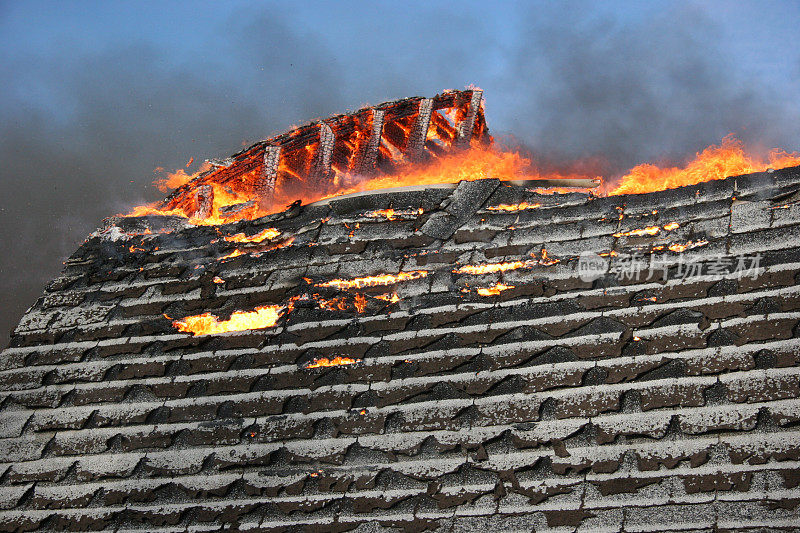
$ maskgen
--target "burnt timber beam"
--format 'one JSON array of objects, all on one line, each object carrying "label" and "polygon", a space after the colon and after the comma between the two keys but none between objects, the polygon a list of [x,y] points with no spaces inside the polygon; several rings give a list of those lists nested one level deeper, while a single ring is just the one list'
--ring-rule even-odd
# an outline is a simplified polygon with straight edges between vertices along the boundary
[{"label": "burnt timber beam", "polygon": [[263,167],[259,175],[254,184],[254,190],[260,199],[270,199],[273,197],[277,179],[281,148],[280,146],[265,146],[263,158]]},{"label": "burnt timber beam", "polygon": [[426,98],[419,101],[418,108],[418,114],[411,133],[408,139],[408,144],[406,152],[407,157],[413,161],[421,159],[424,153],[424,148],[430,123],[431,114],[433,110],[433,99]]},{"label": "burnt timber beam", "polygon": [[482,98],[482,90],[474,90],[472,93],[468,108],[463,120],[458,123],[456,127],[457,131],[457,137],[455,143],[460,146],[468,146],[471,139],[474,125],[478,110],[479,110]]},{"label": "burnt timber beam", "polygon": [[383,109],[372,108],[372,122],[370,130],[370,136],[367,142],[357,170],[360,174],[368,174],[374,171],[381,141],[381,137],[385,113]]},{"label": "burnt timber beam", "polygon": [[335,144],[336,138],[335,134],[330,126],[325,123],[321,123],[319,129],[319,146],[313,171],[312,180],[315,184],[322,184],[328,181],[331,173],[331,159]]},{"label": "burnt timber beam", "polygon": [[207,218],[212,214],[214,197],[214,191],[211,185],[206,184],[199,187],[195,190],[194,199],[194,209],[192,215],[193,218],[203,219]]}]

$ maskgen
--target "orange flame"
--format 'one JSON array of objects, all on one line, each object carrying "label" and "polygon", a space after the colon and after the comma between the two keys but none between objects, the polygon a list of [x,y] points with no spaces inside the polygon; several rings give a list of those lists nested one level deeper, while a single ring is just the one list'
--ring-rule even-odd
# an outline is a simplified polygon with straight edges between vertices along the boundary
[{"label": "orange flame", "polygon": [[233,235],[225,236],[224,240],[229,242],[252,243],[259,243],[268,239],[273,239],[281,235],[280,231],[274,228],[268,228],[255,235],[248,236],[244,233],[240,233]]},{"label": "orange flame", "polygon": [[315,359],[314,363],[309,363],[305,368],[309,369],[313,368],[338,366],[345,365],[349,365],[357,363],[361,361],[360,359],[355,359],[347,357],[337,356],[332,359],[324,358]]},{"label": "orange flame", "polygon": [[542,247],[541,253],[541,257],[538,262],[541,266],[551,266],[555,264],[560,262],[560,259],[553,258],[549,257],[546,249]]},{"label": "orange flame", "polygon": [[366,298],[361,294],[357,294],[354,299],[354,305],[359,313],[364,313],[367,303]]},{"label": "orange flame", "polygon": [[[281,160],[279,164],[281,175],[271,200],[260,198],[253,188],[259,169],[250,170],[224,185],[216,182],[212,176],[193,189],[189,188],[182,194],[180,202],[168,204],[177,207],[166,209],[154,204],[136,207],[126,216],[165,215],[186,217],[191,224],[214,225],[264,216],[283,210],[283,206],[297,200],[305,204],[345,194],[406,186],[421,186],[487,178],[511,180],[566,179],[596,177],[587,172],[546,172],[538,170],[529,158],[519,152],[482,139],[474,139],[467,150],[445,151],[453,143],[455,131],[449,122],[461,111],[453,109],[442,115],[434,112],[427,137],[429,142],[439,145],[426,163],[410,163],[398,149],[389,143],[381,143],[382,153],[389,161],[385,174],[366,178],[348,163],[331,169],[334,175],[332,182],[326,187],[315,186],[305,179],[318,148],[312,144],[294,154],[292,161]],[[742,142],[728,134],[718,146],[713,145],[698,153],[694,159],[682,167],[672,167],[644,164],[636,166],[620,179],[609,195],[650,192],[773,168],[781,168],[800,164],[800,153],[790,153],[776,149],[763,158],[746,152]],[[206,163],[193,175],[180,169],[155,182],[163,190],[180,186],[207,171],[211,167]],[[356,117],[350,117],[356,128],[351,138],[345,141],[353,153],[359,153],[369,136],[368,125]],[[412,216],[420,212],[383,209],[364,216],[393,220],[399,216]],[[512,212],[541,207],[537,202],[490,206],[487,210]],[[566,187],[550,187],[534,191],[541,193],[574,192]],[[591,168],[597,162],[584,161],[573,164],[572,168]],[[393,123],[407,136],[407,124],[401,122]]]},{"label": "orange flame", "polygon": [[[274,243],[255,247],[251,247],[243,251],[243,250],[237,248],[234,251],[219,258],[220,261],[248,254],[254,257],[257,257],[264,253],[289,246],[294,243],[295,237],[290,237],[290,238]],[[260,241],[252,241],[256,243]],[[241,233],[236,235],[242,235]]]},{"label": "orange flame", "polygon": [[800,153],[790,153],[774,148],[765,159],[746,153],[743,143],[731,134],[724,138],[719,146],[713,145],[698,153],[694,159],[682,168],[674,167],[661,167],[651,164],[642,164],[635,167],[619,181],[618,186],[608,194],[613,195],[652,192],[719,179],[736,175],[764,171],[768,168],[781,168],[800,165]]},{"label": "orange flame", "polygon": [[662,229],[666,231],[671,231],[680,227],[680,224],[676,222],[671,222],[662,227],[656,226],[649,226],[644,228],[636,229],[625,232],[620,232],[613,234],[613,237],[630,236],[642,236],[646,235],[653,236],[658,235]]},{"label": "orange flame", "polygon": [[361,277],[348,280],[336,279],[327,282],[315,284],[319,287],[334,287],[342,290],[344,289],[361,288],[380,285],[387,285],[399,282],[423,278],[428,275],[428,271],[419,270],[417,271],[401,272],[397,274],[382,274],[374,276]]},{"label": "orange flame", "polygon": [[218,317],[208,312],[198,315],[188,316],[181,320],[176,320],[171,324],[180,331],[191,333],[196,336],[222,333],[227,332],[269,328],[275,326],[282,314],[284,307],[277,305],[264,305],[256,308],[252,311],[234,311],[228,320],[220,321]]},{"label": "orange flame", "polygon": [[685,244],[677,243],[673,243],[668,246],[668,249],[674,252],[679,253],[683,252],[686,250],[695,248],[707,245],[709,241],[703,240],[699,240],[697,241],[689,241]]},{"label": "orange flame", "polygon": [[529,263],[525,261],[513,261],[515,262],[492,263],[477,265],[465,265],[457,269],[453,270],[454,273],[461,274],[479,275],[491,273],[502,272],[523,268],[529,266]]},{"label": "orange flame", "polygon": [[[191,174],[187,174],[184,169],[180,168],[173,172],[168,173],[165,177],[156,179],[154,183],[161,192],[167,192],[182,186],[206,171],[210,170],[211,166],[208,162],[204,162],[197,171]],[[193,156],[186,165],[187,168],[193,163],[194,159]],[[163,169],[159,168],[155,171],[163,171]]]},{"label": "orange flame", "polygon": [[245,254],[246,253],[238,249],[235,249],[234,251],[219,258],[220,261],[240,256]]},{"label": "orange flame", "polygon": [[502,283],[498,283],[494,285],[486,288],[477,288],[477,293],[481,296],[485,296],[485,297],[498,295],[503,291],[512,289],[516,286],[511,285],[507,285]]},{"label": "orange flame", "polygon": [[473,142],[468,150],[448,154],[438,157],[428,164],[403,166],[396,172],[390,175],[376,177],[359,183],[344,187],[328,197],[358,192],[406,186],[428,185],[493,178],[505,180],[570,179],[587,177],[583,174],[543,173],[534,168],[530,159],[515,151],[508,150],[496,144],[488,145]]},{"label": "orange flame", "polygon": [[501,204],[494,206],[487,207],[487,210],[494,211],[510,211],[508,212],[524,210],[533,209],[541,207],[541,203],[530,204],[526,202],[522,202],[518,204]]},{"label": "orange flame", "polygon": [[387,209],[377,210],[365,214],[366,217],[373,218],[385,217],[388,220],[394,220],[399,217],[418,215],[423,214],[424,210],[420,208],[416,210],[396,210],[392,208]]}]

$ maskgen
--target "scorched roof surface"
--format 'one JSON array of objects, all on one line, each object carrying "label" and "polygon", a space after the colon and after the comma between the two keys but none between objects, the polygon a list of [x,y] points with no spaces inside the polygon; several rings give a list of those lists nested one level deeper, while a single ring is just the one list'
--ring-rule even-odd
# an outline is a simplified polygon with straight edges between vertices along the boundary
[{"label": "scorched roof surface", "polygon": [[[585,194],[539,194],[492,180],[463,182],[453,189],[373,194],[291,209],[269,217],[222,226],[187,226],[180,218],[118,218],[87,240],[21,321],[0,361],[0,524],[3,530],[62,529],[213,531],[222,528],[271,531],[370,531],[381,530],[498,531],[795,530],[800,499],[799,367],[800,167],[641,195],[593,198]],[[222,320],[262,305],[282,305],[282,317],[270,328],[197,336],[179,331],[172,322],[208,312]],[[619,277],[632,251],[669,260],[669,280]],[[708,272],[721,258],[761,254],[752,276]],[[594,281],[580,278],[578,255],[588,251],[604,254],[609,271]],[[414,271],[396,284],[327,282]],[[270,227],[281,234],[259,243],[231,242],[226,235],[253,235]],[[689,259],[703,261],[708,270],[686,278],[679,269]],[[487,274],[464,266],[510,263]],[[353,364],[319,366],[320,359],[354,359]],[[495,208],[524,201],[533,208],[511,211]]]}]

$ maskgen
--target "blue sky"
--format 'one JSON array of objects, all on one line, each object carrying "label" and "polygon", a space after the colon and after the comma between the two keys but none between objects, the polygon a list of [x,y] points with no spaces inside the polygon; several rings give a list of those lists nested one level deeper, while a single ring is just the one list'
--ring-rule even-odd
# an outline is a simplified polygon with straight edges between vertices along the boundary
[{"label": "blue sky", "polygon": [[75,2],[0,1],[0,153],[3,194],[0,200],[0,299],[7,303],[0,316],[0,339],[60,268],[60,263],[103,218],[160,196],[152,186],[154,167],[177,168],[189,160],[228,155],[246,144],[315,118],[405,96],[428,95],[473,83],[486,90],[488,124],[493,133],[508,134],[543,162],[592,157],[604,160],[603,172],[612,177],[639,162],[655,160],[678,162],[733,131],[752,145],[800,150],[800,2],[354,2]]}]

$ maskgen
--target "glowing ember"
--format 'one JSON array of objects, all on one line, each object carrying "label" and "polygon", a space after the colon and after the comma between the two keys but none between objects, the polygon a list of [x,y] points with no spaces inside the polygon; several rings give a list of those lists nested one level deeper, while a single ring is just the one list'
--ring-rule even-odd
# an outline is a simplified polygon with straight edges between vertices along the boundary
[{"label": "glowing ember", "polygon": [[481,296],[494,296],[499,295],[503,291],[512,289],[516,286],[511,285],[507,285],[502,283],[498,283],[490,287],[484,288],[478,288],[477,293]]},{"label": "glowing ember", "polygon": [[548,256],[548,251],[544,248],[542,248],[541,253],[541,257],[538,262],[541,266],[550,266],[554,264],[561,262],[559,259],[552,258]]},{"label": "glowing ember", "polygon": [[660,232],[660,228],[657,226],[652,226],[644,228],[632,230],[627,232],[621,232],[613,234],[614,237],[629,236],[641,236],[648,235],[652,236],[656,235]]},{"label": "glowing ember", "polygon": [[765,159],[746,153],[742,142],[731,134],[725,137],[720,145],[712,145],[696,155],[695,159],[681,168],[675,167],[661,167],[651,164],[642,164],[635,167],[626,175],[621,178],[617,187],[608,194],[614,195],[653,192],[727,177],[735,175],[764,171],[768,168],[781,168],[800,165],[800,153],[789,153],[774,148]]},{"label": "glowing ember", "polygon": [[375,298],[392,303],[397,303],[400,299],[399,295],[396,292],[391,294],[388,293],[379,295],[375,297]]},{"label": "glowing ember", "polygon": [[213,282],[216,284],[221,284],[225,283],[225,280],[218,276],[216,276],[213,278]]},{"label": "glowing ember", "polygon": [[679,228],[680,224],[676,222],[672,222],[663,226],[663,229],[667,231],[671,231]]},{"label": "glowing ember", "polygon": [[236,257],[247,254],[254,257],[257,257],[264,253],[289,246],[295,241],[294,237],[289,238],[275,243],[268,243],[265,245],[253,247],[248,247],[246,250],[236,249],[234,251],[219,258],[220,261]]},{"label": "glowing ember", "polygon": [[328,299],[322,298],[315,294],[314,296],[320,308],[325,310],[332,311],[336,310],[345,311],[347,310],[348,306],[346,299],[342,298],[336,298]]},{"label": "glowing ember", "polygon": [[252,311],[234,311],[228,320],[220,321],[217,317],[208,312],[200,315],[188,316],[181,320],[176,320],[171,324],[180,331],[191,333],[196,336],[222,333],[227,332],[269,328],[275,326],[282,314],[284,307],[277,305],[258,306]]},{"label": "glowing ember", "polygon": [[359,313],[364,313],[367,303],[366,298],[361,294],[357,294],[354,299],[354,305],[356,309]]},{"label": "glowing ember", "polygon": [[371,218],[377,218],[384,217],[388,220],[394,220],[399,217],[406,217],[420,215],[424,212],[423,207],[416,210],[397,210],[390,208],[388,209],[378,210],[367,213],[365,216]]},{"label": "glowing ember", "polygon": [[313,368],[338,366],[355,364],[361,361],[360,359],[355,359],[347,357],[336,356],[332,359],[324,358],[316,359],[313,363],[309,363],[305,368],[309,369]]},{"label": "glowing ember", "polygon": [[699,240],[697,241],[689,241],[685,244],[675,243],[669,245],[668,249],[674,252],[680,253],[685,251],[691,249],[707,245],[709,241],[703,240]]},{"label": "glowing ember", "polygon": [[357,294],[351,301],[346,297],[340,297],[328,299],[323,298],[318,294],[313,294],[312,297],[317,303],[320,309],[331,311],[339,310],[340,311],[346,311],[352,308],[354,308],[357,312],[362,313],[365,311],[367,303],[366,298],[361,294]]},{"label": "glowing ember", "polygon": [[240,256],[245,254],[246,253],[238,249],[236,249],[236,250],[219,258],[220,261]]},{"label": "glowing ember", "polygon": [[419,271],[401,272],[397,274],[385,274],[356,278],[348,280],[337,279],[315,285],[319,287],[334,287],[341,290],[346,289],[359,288],[382,285],[387,285],[399,282],[423,278],[428,275],[428,271]]},{"label": "glowing ember", "polygon": [[478,265],[465,265],[457,269],[453,270],[454,273],[461,274],[479,275],[500,272],[504,272],[509,270],[513,270],[530,266],[528,262],[522,261],[513,261],[515,262],[493,263]]},{"label": "glowing ember", "polygon": [[524,201],[518,204],[501,204],[494,206],[487,207],[488,210],[493,211],[508,211],[510,212],[524,210],[533,209],[541,207],[541,203],[530,204]]},{"label": "glowing ember", "polygon": [[229,242],[252,243],[259,243],[268,239],[273,239],[281,235],[281,232],[274,228],[268,228],[255,235],[248,236],[243,233],[239,233],[234,235],[224,237],[224,240]]}]

